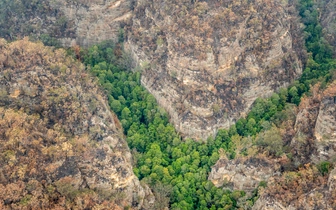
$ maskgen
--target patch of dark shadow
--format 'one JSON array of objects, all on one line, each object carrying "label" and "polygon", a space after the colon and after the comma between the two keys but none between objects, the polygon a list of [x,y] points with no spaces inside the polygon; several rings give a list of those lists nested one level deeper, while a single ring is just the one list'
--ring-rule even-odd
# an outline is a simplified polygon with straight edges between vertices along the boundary
[{"label": "patch of dark shadow", "polygon": [[137,199],[133,199],[132,203],[132,207],[136,207],[140,204],[139,203]]},{"label": "patch of dark shadow", "polygon": [[265,167],[269,167],[270,165],[270,163],[265,160],[258,158],[257,158],[251,157],[253,158],[249,158],[246,163],[250,165],[254,165],[255,166],[261,165]]},{"label": "patch of dark shadow", "polygon": [[286,163],[283,165],[281,165],[280,170],[281,173],[288,171],[293,171],[298,169],[296,165],[292,162],[288,162],[290,163]]},{"label": "patch of dark shadow", "polygon": [[182,121],[186,121],[190,118],[192,117],[192,113],[189,111],[188,111],[184,113],[183,112]]},{"label": "patch of dark shadow", "polygon": [[228,182],[226,183],[222,186],[223,188],[223,190],[228,190],[232,191],[234,188],[234,183],[232,182]]},{"label": "patch of dark shadow", "polygon": [[116,165],[121,163],[122,161],[123,163],[123,159],[121,157],[117,156],[113,156],[111,160],[112,164],[112,165]]},{"label": "patch of dark shadow", "polygon": [[97,176],[98,180],[98,182],[108,184],[110,183],[110,180],[106,178],[101,176]]},{"label": "patch of dark shadow", "polygon": [[80,188],[84,188],[83,189],[85,188],[90,189],[89,185],[88,184],[85,177],[84,176],[83,181]]},{"label": "patch of dark shadow", "polygon": [[216,166],[216,168],[222,167],[226,165],[228,162],[228,160],[224,159],[219,159],[215,166]]},{"label": "patch of dark shadow", "polygon": [[127,169],[123,168],[121,171],[121,175],[123,178],[127,177],[128,173]]},{"label": "patch of dark shadow", "polygon": [[91,179],[94,175],[95,176],[96,173],[92,170],[86,170],[86,171],[82,173],[85,177],[90,177]]},{"label": "patch of dark shadow", "polygon": [[99,133],[92,133],[91,131],[91,135],[93,139],[94,140],[98,142],[99,142],[103,140],[103,136]]},{"label": "patch of dark shadow", "polygon": [[5,205],[8,205],[13,203],[14,202],[10,199],[5,199],[4,202]]},{"label": "patch of dark shadow", "polygon": [[121,188],[117,188],[117,193],[121,193],[127,190],[125,187],[119,187]]},{"label": "patch of dark shadow", "polygon": [[76,174],[79,173],[78,166],[77,162],[75,157],[68,157],[64,162],[61,167],[58,168],[57,173],[57,179],[60,179],[67,176],[71,176]]},{"label": "patch of dark shadow", "polygon": [[103,136],[104,135],[98,134],[96,138],[97,141],[102,141],[104,139]]},{"label": "patch of dark shadow", "polygon": [[47,126],[47,128],[54,128],[52,127],[56,124],[55,123],[54,119],[49,119]]},{"label": "patch of dark shadow", "polygon": [[59,201],[59,197],[58,196],[54,196],[50,199],[52,199],[53,203],[58,203]]},{"label": "patch of dark shadow", "polygon": [[104,150],[103,149],[99,149],[96,151],[95,158],[96,158],[101,161],[105,159],[106,158],[106,154]]}]

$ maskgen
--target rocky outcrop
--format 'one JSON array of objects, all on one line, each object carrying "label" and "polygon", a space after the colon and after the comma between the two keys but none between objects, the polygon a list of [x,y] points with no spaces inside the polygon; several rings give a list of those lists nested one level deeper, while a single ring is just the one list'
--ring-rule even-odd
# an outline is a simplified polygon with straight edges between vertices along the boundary
[{"label": "rocky outcrop", "polygon": [[33,38],[38,38],[51,45],[55,45],[58,40],[63,46],[71,46],[77,44],[86,47],[107,40],[117,40],[119,35],[122,37],[121,25],[130,20],[132,9],[133,0],[49,0],[23,1],[25,0],[13,1],[5,0],[0,3],[0,36],[10,40],[26,36],[30,36]]},{"label": "rocky outcrop", "polygon": [[320,106],[319,113],[317,117],[314,131],[314,135],[316,139],[317,145],[317,158],[319,161],[326,160],[330,160],[336,157],[336,83],[333,83],[328,89],[324,91]]},{"label": "rocky outcrop", "polygon": [[[328,168],[333,165],[336,157],[336,143],[335,139],[336,121],[336,81],[323,90],[317,84],[311,90],[311,96],[306,96],[302,98],[294,127],[295,133],[290,145],[292,156],[293,164],[299,168],[299,170],[283,172],[280,176],[275,176],[270,178],[267,186],[253,208],[257,210],[268,209],[280,210],[285,209],[336,209],[335,199],[336,193],[335,187],[336,169],[327,174],[332,169]],[[310,165],[315,163],[317,167]],[[302,167],[303,163],[307,165]]]},{"label": "rocky outcrop", "polygon": [[267,198],[262,197],[257,200],[253,207],[253,210],[295,210],[295,208],[291,207],[285,207],[280,203],[276,201],[272,200],[268,200]]},{"label": "rocky outcrop", "polygon": [[326,160],[328,161],[333,159],[336,155],[336,82],[331,83],[325,90],[321,91],[318,86],[315,86],[312,91],[313,92],[312,96],[303,98],[300,104],[298,113],[294,129],[296,133],[291,143],[291,148],[293,148],[293,153],[298,160],[298,164],[307,163],[311,161],[318,163]]},{"label": "rocky outcrop", "polygon": [[133,173],[130,151],[124,138],[121,126],[116,116],[110,111],[105,98],[94,80],[84,70],[84,66],[66,55],[65,50],[54,50],[26,40],[9,43],[0,39],[0,166],[0,209],[26,207],[31,209],[70,208],[84,209],[89,208],[98,208],[117,209],[118,207],[149,208],[154,199],[149,189],[141,186],[138,179]]},{"label": "rocky outcrop", "polygon": [[248,157],[235,159],[234,160],[220,159],[212,168],[209,178],[216,187],[221,187],[228,188],[232,190],[242,190],[249,193],[256,189],[262,181],[267,182],[269,178],[279,173],[280,165],[274,161],[271,160],[264,157],[254,157],[246,158]]},{"label": "rocky outcrop", "polygon": [[297,18],[294,12],[295,8],[283,1],[180,1],[142,0],[136,3],[132,25],[127,31],[128,48],[142,68],[143,74],[142,83],[156,98],[161,105],[167,109],[176,128],[186,136],[201,139],[214,134],[219,127],[228,127],[238,118],[245,115],[249,108],[256,98],[270,95],[274,90],[287,85],[301,74],[301,69],[302,43]]}]

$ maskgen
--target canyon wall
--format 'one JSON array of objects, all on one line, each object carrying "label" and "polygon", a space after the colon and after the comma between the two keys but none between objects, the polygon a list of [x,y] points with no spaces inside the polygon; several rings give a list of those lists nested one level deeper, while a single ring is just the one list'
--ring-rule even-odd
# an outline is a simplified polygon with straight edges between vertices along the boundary
[{"label": "canyon wall", "polygon": [[227,128],[239,118],[245,115],[256,98],[268,96],[278,88],[286,86],[300,75],[302,70],[301,58],[303,57],[301,35],[295,8],[289,4],[282,1],[182,1],[139,0],[135,6],[132,24],[127,30],[128,49],[132,52],[142,72],[142,83],[156,98],[160,104],[168,111],[175,126],[183,135],[197,139],[205,139],[211,135],[215,135],[218,128]]},{"label": "canyon wall", "polygon": [[322,25],[325,38],[327,39],[332,46],[336,46],[336,1],[334,0],[328,0],[326,1],[322,0],[318,0],[317,2],[321,13],[319,17],[320,17],[321,25]]},{"label": "canyon wall", "polygon": [[142,72],[142,83],[156,98],[160,104],[168,111],[175,126],[184,136],[203,139],[216,134],[218,128],[227,128],[239,118],[245,115],[256,98],[268,96],[274,91],[289,84],[301,74],[302,68],[301,62],[304,57],[301,31],[294,5],[279,0],[273,1],[194,1],[187,0],[181,1],[145,0],[134,1],[128,0],[76,0],[35,1],[30,3],[20,0],[16,4],[7,0],[1,3],[1,14],[7,14],[0,18],[0,36],[10,40],[25,36],[38,38],[51,45],[58,43],[63,46],[80,45],[86,47],[107,40],[121,40],[125,32],[126,48],[132,55]]}]

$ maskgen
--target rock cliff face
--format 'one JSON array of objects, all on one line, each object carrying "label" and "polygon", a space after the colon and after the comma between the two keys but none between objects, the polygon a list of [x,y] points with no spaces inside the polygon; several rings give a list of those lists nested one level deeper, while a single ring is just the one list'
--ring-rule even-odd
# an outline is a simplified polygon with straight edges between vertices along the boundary
[{"label": "rock cliff face", "polygon": [[39,0],[31,2],[20,0],[16,2],[6,0],[0,3],[0,31],[0,35],[8,39],[13,39],[27,35],[42,39],[46,43],[54,45],[57,39],[64,47],[78,44],[85,47],[109,39],[118,40],[120,26],[125,26],[128,48],[143,70],[142,83],[156,98],[163,107],[167,109],[176,128],[186,136],[203,139],[216,133],[219,127],[228,127],[238,118],[244,115],[257,97],[267,96],[278,88],[288,84],[301,73],[302,42],[294,7],[283,1],[232,1],[176,1],[148,0],[135,1],[129,0],[63,0],[45,1]]},{"label": "rock cliff face", "polygon": [[316,122],[314,135],[315,135],[318,147],[317,149],[318,155],[318,160],[328,160],[336,157],[336,87],[331,95],[326,95],[322,100]]},{"label": "rock cliff face", "polygon": [[261,181],[267,182],[269,178],[279,173],[280,165],[274,161],[271,160],[264,157],[251,157],[249,158],[241,158],[233,160],[220,159],[212,168],[212,170],[209,176],[209,180],[213,182],[216,187],[227,187],[233,190],[242,190],[249,193],[256,189]]},{"label": "rock cliff face", "polygon": [[51,4],[53,8],[57,8],[65,14],[69,22],[71,22],[73,27],[72,29],[75,33],[75,38],[67,37],[60,40],[64,46],[70,46],[76,43],[85,47],[107,40],[117,40],[119,33],[122,37],[120,24],[129,21],[132,14],[132,0],[97,0],[91,1],[87,0],[71,1],[57,0]]},{"label": "rock cliff face", "polygon": [[326,0],[328,1],[321,0],[316,1],[318,2],[320,9],[321,14],[320,17],[321,24],[322,24],[325,35],[325,38],[328,40],[331,45],[336,46],[336,20],[335,22],[336,16],[336,1],[334,0]]},{"label": "rock cliff face", "polygon": [[[8,43],[1,38],[0,43],[0,163],[0,209],[13,208],[49,209],[53,208],[64,209],[76,208],[81,209],[90,208],[98,208],[117,209],[121,207],[131,206],[137,209],[143,207],[148,209],[153,197],[148,189],[142,187],[132,171],[131,155],[123,136],[121,126],[115,115],[110,111],[105,98],[93,79],[85,72],[83,65],[66,56],[64,50],[53,50],[40,44],[32,43],[26,40]],[[143,201],[146,195],[148,201]]]},{"label": "rock cliff face", "polygon": [[157,99],[160,104],[167,109],[176,128],[187,136],[200,139],[215,134],[219,127],[228,127],[238,118],[244,115],[257,97],[267,96],[278,88],[288,84],[301,73],[301,63],[299,58],[302,54],[302,43],[299,37],[300,31],[298,27],[297,18],[293,11],[296,9],[283,1],[232,1],[180,1],[142,0],[136,3],[132,25],[127,31],[128,48],[142,67],[143,73],[142,83]]},{"label": "rock cliff face", "polygon": [[132,8],[133,0],[46,0],[26,1],[22,0],[16,1],[5,0],[0,3],[1,8],[0,23],[0,35],[4,38],[10,40],[25,36],[30,36],[39,38],[51,44],[55,44],[56,40],[60,41],[63,46],[70,46],[76,44],[86,47],[107,40],[117,40],[120,32],[120,25],[130,20]]},{"label": "rock cliff face", "polygon": [[312,161],[316,163],[326,160],[329,161],[336,157],[336,82],[333,82],[325,91],[319,91],[317,86],[313,92],[313,96],[304,98],[299,107],[299,112],[297,116],[294,129],[296,134],[291,143],[291,147],[294,151],[294,155],[298,158],[298,164],[305,163]]}]

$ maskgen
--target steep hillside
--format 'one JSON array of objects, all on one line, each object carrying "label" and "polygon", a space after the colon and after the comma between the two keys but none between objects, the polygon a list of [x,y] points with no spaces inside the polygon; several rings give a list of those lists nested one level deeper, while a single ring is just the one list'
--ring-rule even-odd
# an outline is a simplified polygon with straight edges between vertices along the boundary
[{"label": "steep hillside", "polygon": [[61,0],[39,0],[31,1],[19,0],[17,1],[5,0],[0,2],[0,36],[9,40],[14,40],[21,37],[28,36],[40,39],[45,43],[49,45],[55,45],[70,46],[76,44],[83,46],[87,46],[98,43],[105,40],[117,40],[122,31],[120,31],[120,24],[128,21],[131,15],[132,1],[130,0],[71,0],[67,1]]},{"label": "steep hillside", "polygon": [[62,209],[77,208],[75,209],[95,208],[116,209],[131,206],[137,209],[142,207],[149,208],[149,202],[152,198],[149,190],[142,187],[132,171],[131,156],[123,135],[121,126],[115,115],[110,112],[105,98],[93,79],[84,70],[84,66],[65,55],[65,50],[56,50],[25,40],[8,43],[1,38],[0,43],[0,154],[0,209],[49,209],[53,208]]},{"label": "steep hillside", "polygon": [[219,127],[228,128],[235,120],[244,115],[257,97],[269,96],[272,92],[280,87],[286,86],[301,74],[302,68],[301,60],[303,56],[298,19],[295,13],[295,7],[283,1],[180,1],[143,0],[137,2],[135,7],[132,27],[127,30],[128,47],[142,67],[143,73],[142,83],[156,98],[160,104],[168,111],[176,128],[185,135],[199,139],[215,134]]},{"label": "steep hillside", "polygon": [[124,27],[129,50],[143,71],[142,83],[169,113],[176,128],[186,136],[202,139],[215,134],[220,127],[227,128],[246,113],[256,98],[267,96],[280,87],[286,86],[301,74],[303,54],[301,36],[297,15],[293,6],[282,1],[217,1],[213,2],[199,1],[178,1],[144,0],[140,1],[124,0],[65,1],[61,0],[35,1],[29,2],[21,0],[15,1],[4,0],[0,4],[0,36],[12,40],[27,35],[40,39],[48,45],[71,46],[76,44],[87,47],[105,40],[123,40],[123,30],[119,27]]}]

